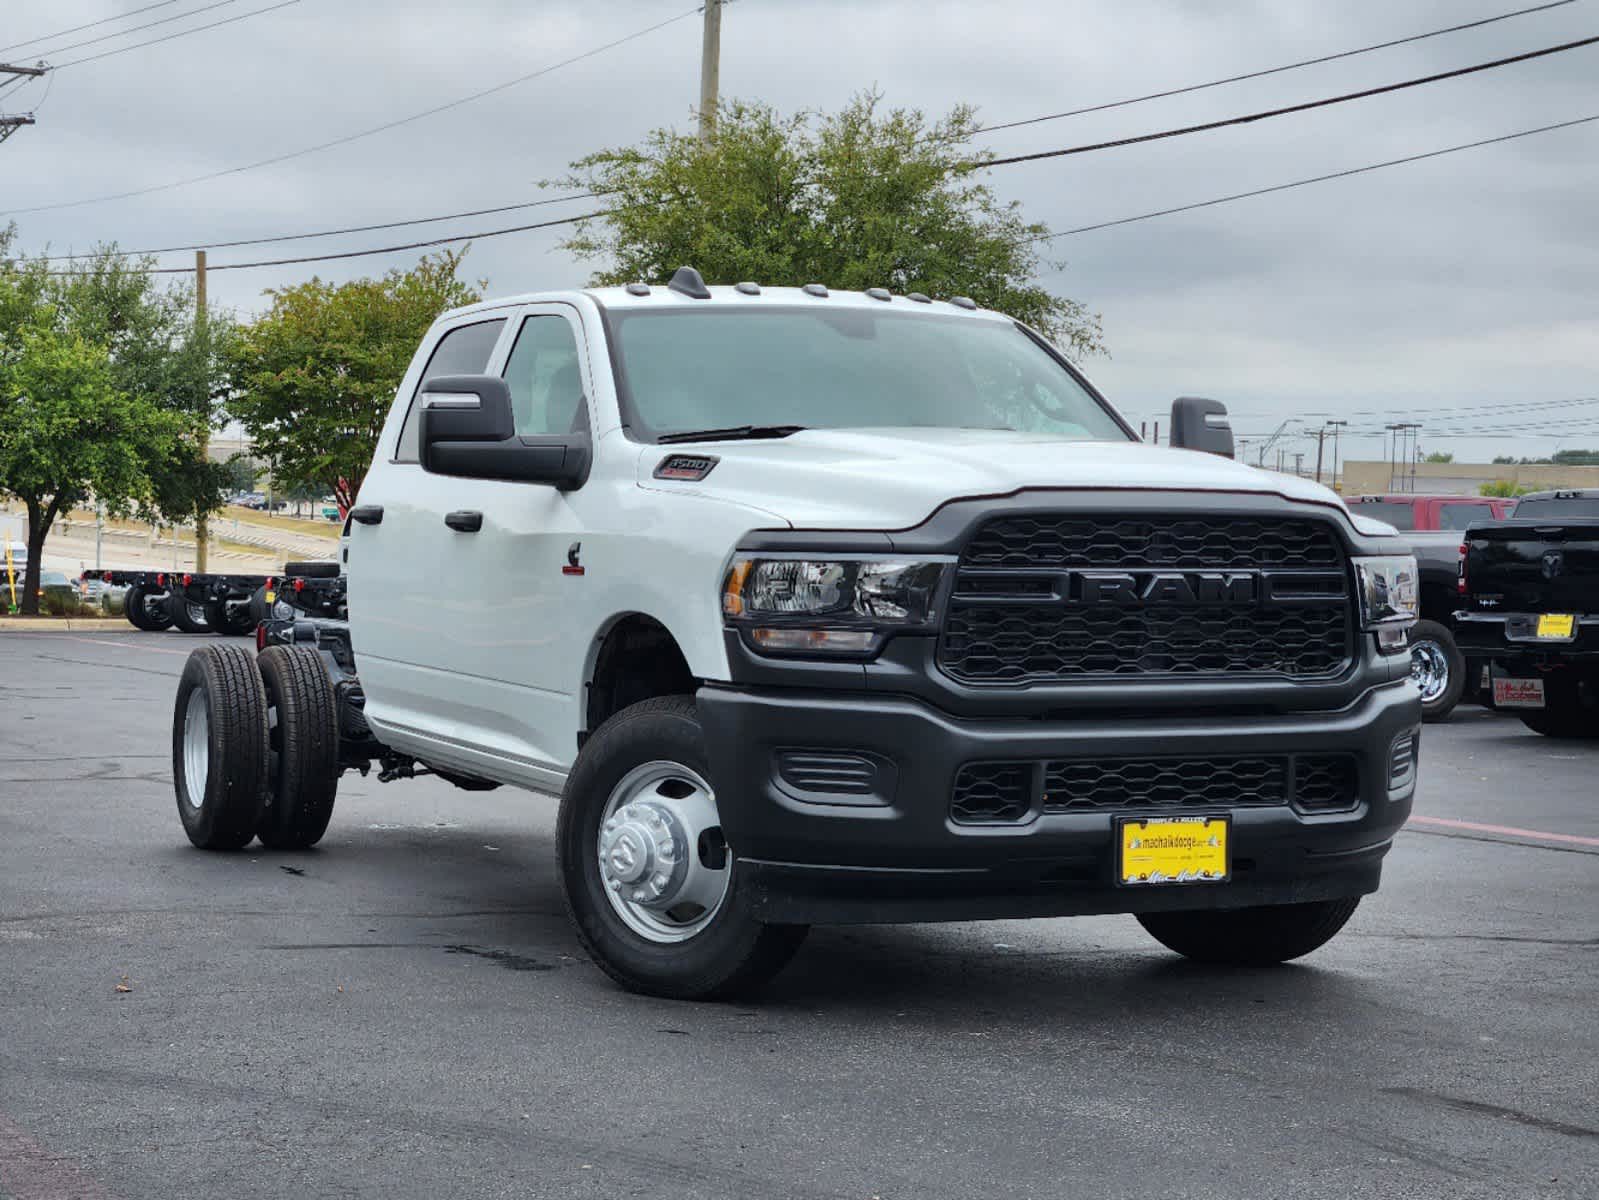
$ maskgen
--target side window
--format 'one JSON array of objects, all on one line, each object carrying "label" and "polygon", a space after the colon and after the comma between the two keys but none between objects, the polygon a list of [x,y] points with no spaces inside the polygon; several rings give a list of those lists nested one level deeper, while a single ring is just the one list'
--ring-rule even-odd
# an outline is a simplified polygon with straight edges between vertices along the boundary
[{"label": "side window", "polygon": [[504,317],[454,328],[444,335],[434,348],[411,400],[398,440],[395,462],[419,462],[419,417],[415,396],[429,380],[439,376],[483,373],[505,324]]},{"label": "side window", "polygon": [[516,429],[519,436],[563,435],[588,429],[588,413],[582,389],[577,341],[571,324],[560,315],[534,315],[525,319],[507,363],[506,378],[511,394]]},{"label": "side window", "polygon": [[1475,523],[1480,523],[1494,518],[1491,506],[1484,504],[1460,503],[1445,503],[1440,506],[1440,530],[1463,530]]}]

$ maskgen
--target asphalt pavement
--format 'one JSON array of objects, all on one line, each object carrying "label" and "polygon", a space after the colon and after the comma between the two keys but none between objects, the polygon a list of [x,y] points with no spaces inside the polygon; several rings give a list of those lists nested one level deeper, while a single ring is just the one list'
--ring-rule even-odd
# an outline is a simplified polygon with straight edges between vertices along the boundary
[{"label": "asphalt pavement", "polygon": [[430,778],[391,785],[347,775],[329,836],[313,853],[206,855],[184,841],[170,786],[170,710],[191,637],[127,634],[0,634],[0,1194],[18,1200],[70,1197],[783,1197],[921,1200],[1015,1197],[1595,1197],[1599,1183],[1599,744],[1554,743],[1473,707],[1425,733],[1417,817],[1389,856],[1384,886],[1330,945],[1294,967],[1236,972],[1193,966],[1163,951],[1129,917],[820,930],[756,1003],[677,1004],[623,994],[583,957],[562,910],[553,863],[554,801],[509,790],[466,794]]}]

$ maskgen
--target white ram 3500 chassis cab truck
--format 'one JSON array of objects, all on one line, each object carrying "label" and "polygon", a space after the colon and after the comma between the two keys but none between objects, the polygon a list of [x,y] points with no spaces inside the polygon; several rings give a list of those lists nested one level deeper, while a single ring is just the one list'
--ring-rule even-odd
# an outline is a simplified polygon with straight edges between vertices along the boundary
[{"label": "white ram 3500 chassis cab truck", "polygon": [[1178,448],[1150,447],[1046,340],[999,312],[882,291],[707,286],[687,267],[670,284],[544,294],[483,303],[443,315],[418,347],[361,488],[347,540],[348,622],[306,619],[262,627],[260,656],[219,642],[195,652],[180,683],[173,737],[178,812],[201,847],[310,846],[326,829],[340,772],[377,765],[384,780],[429,771],[468,789],[512,785],[559,796],[560,879],[582,943],[626,987],[673,997],[715,997],[761,982],[788,961],[808,925],[1131,912],[1168,948],[1208,962],[1274,963],[1315,950],[1372,890],[1416,787],[1420,710],[1404,632],[1416,614],[1416,565],[1390,527],[1352,514],[1325,488],[1235,463],[1222,406],[1189,397],[1172,406]]}]

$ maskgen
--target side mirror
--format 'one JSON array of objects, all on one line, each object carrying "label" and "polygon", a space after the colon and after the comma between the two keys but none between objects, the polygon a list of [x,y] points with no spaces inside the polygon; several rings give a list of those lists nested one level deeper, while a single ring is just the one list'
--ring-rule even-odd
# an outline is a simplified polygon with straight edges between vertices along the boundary
[{"label": "side mirror", "polygon": [[1172,446],[1210,453],[1229,458],[1235,458],[1234,438],[1225,405],[1218,401],[1199,397],[1179,397],[1171,406],[1170,442]]},{"label": "side mirror", "polygon": [[441,376],[426,382],[417,400],[421,407],[419,427],[421,466],[431,473],[460,477],[551,484],[564,491],[580,487],[588,477],[592,443],[586,432],[560,436],[521,437],[516,434],[509,386],[500,376],[477,376]]}]

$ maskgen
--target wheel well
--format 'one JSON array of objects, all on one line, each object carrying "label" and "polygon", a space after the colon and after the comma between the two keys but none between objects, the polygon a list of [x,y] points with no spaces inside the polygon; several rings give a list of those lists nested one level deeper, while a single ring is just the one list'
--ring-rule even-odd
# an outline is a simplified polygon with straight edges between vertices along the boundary
[{"label": "wheel well", "polygon": [[635,613],[619,620],[605,635],[595,659],[587,691],[585,729],[579,733],[579,744],[613,714],[642,700],[671,695],[692,694],[698,685],[678,644],[667,629],[654,619]]}]

